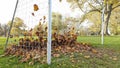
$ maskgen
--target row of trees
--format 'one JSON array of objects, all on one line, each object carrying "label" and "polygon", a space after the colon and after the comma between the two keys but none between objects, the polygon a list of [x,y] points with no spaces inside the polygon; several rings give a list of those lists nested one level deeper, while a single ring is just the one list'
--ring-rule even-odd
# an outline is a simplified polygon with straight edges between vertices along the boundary
[{"label": "row of trees", "polygon": [[[67,17],[63,19],[61,15],[62,14],[56,13],[51,14],[53,15],[52,18],[52,28],[55,28],[56,25],[59,30],[59,32],[62,31],[62,32],[73,27],[74,27],[76,33],[78,33],[80,35],[100,35],[101,29],[101,13],[97,12],[90,12],[90,13],[84,16],[85,15],[82,15],[86,18],[84,20],[82,16],[82,18],[79,18]],[[106,31],[103,33],[107,35],[108,35],[112,34],[110,35],[119,35],[120,33],[120,21],[119,17],[120,19],[119,15],[120,17],[119,11],[120,9],[118,8],[119,9],[114,9],[114,11],[111,16],[109,23],[109,26],[107,32],[108,30],[108,34],[105,33]],[[85,21],[82,21],[83,20]]]},{"label": "row of trees", "polygon": [[[14,23],[11,31],[11,35],[14,36],[18,36],[22,34],[25,30],[26,26],[23,21],[23,20],[18,17],[17,16],[14,20]],[[10,21],[6,24],[2,24],[4,25],[0,24],[0,36],[5,36],[6,37],[8,33],[10,27],[11,21]]]}]

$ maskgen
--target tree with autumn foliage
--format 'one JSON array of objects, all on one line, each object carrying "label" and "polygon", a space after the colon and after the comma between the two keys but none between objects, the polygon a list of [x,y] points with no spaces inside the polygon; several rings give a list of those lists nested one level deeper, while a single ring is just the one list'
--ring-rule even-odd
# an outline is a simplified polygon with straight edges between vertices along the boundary
[{"label": "tree with autumn foliage", "polygon": [[62,16],[60,13],[57,13],[53,12],[52,15],[52,28],[53,30],[57,28],[58,30],[57,29],[58,32],[66,28],[67,26],[65,22],[63,21]]},{"label": "tree with autumn foliage", "polygon": [[[11,31],[11,35],[16,36],[18,36],[23,33],[26,27],[26,25],[25,25],[23,20],[21,18],[17,17],[16,17],[13,22],[13,26]],[[8,23],[8,26],[10,26],[11,22],[10,20]]]},{"label": "tree with autumn foliage", "polygon": [[[93,13],[93,14],[97,12],[98,13],[102,14],[103,5],[102,4],[102,0],[66,0],[67,2],[71,4],[71,8],[78,8],[84,13],[81,19],[81,23],[82,22],[87,19],[90,20],[91,20],[91,18],[89,14],[92,13]],[[104,22],[105,28],[104,26],[105,30],[104,28],[104,34],[109,35],[110,35],[109,32],[109,28],[110,18],[112,14],[113,11],[114,13],[114,10],[119,8],[120,9],[119,5],[120,7],[120,1],[118,0],[104,0],[103,4],[104,2],[105,12],[104,10],[105,14],[105,24]],[[101,20],[101,19],[102,18],[98,19]]]}]

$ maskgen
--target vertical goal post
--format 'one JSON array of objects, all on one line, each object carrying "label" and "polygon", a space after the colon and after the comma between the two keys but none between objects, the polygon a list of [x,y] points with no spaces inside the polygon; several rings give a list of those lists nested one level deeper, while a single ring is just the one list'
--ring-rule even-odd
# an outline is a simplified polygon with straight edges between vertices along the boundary
[{"label": "vertical goal post", "polygon": [[50,66],[51,62],[51,43],[52,33],[51,35],[52,29],[52,0],[49,0],[48,2],[49,6],[49,10],[48,14],[49,12],[48,17],[48,31],[47,44],[47,62]]},{"label": "vertical goal post", "polygon": [[102,14],[101,17],[102,21],[101,25],[102,23],[101,28],[101,43],[103,46],[104,42],[104,13],[105,9],[104,4],[104,0],[102,0]]}]

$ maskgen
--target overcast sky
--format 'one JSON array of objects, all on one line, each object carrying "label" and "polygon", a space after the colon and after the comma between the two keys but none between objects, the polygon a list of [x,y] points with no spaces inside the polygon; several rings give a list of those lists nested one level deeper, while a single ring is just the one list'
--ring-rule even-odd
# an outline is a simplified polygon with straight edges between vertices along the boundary
[{"label": "overcast sky", "polygon": [[[19,17],[23,19],[26,25],[30,27],[34,27],[34,26],[38,24],[34,22],[38,22],[41,17],[45,15],[46,17],[48,14],[48,0],[19,0],[18,9],[17,7],[16,17]],[[6,23],[13,18],[12,17],[14,11],[15,5],[17,0],[0,0],[0,23]],[[61,2],[58,1],[60,0],[52,0],[52,11],[54,12],[58,12],[62,14],[64,16],[72,16],[74,17],[79,16],[80,12],[79,14],[79,11],[71,11],[70,4],[69,4],[64,0]],[[34,4],[38,4],[39,8],[39,11],[35,12],[33,10],[33,6]],[[31,13],[34,13],[35,15],[36,16],[32,16]]]}]

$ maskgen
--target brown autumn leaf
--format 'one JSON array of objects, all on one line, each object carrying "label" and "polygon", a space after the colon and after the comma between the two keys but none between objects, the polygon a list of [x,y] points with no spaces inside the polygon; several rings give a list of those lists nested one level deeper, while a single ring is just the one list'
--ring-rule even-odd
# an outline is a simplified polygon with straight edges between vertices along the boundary
[{"label": "brown autumn leaf", "polygon": [[115,56],[113,59],[114,61],[118,60]]},{"label": "brown autumn leaf", "polygon": [[72,61],[70,62],[75,63],[75,60],[73,59],[70,60]]},{"label": "brown autumn leaf", "polygon": [[71,48],[67,46],[66,49],[68,50],[72,49]]},{"label": "brown autumn leaf", "polygon": [[42,18],[40,18],[40,21],[42,21]]},{"label": "brown autumn leaf", "polygon": [[60,57],[60,54],[53,54],[54,57]]},{"label": "brown autumn leaf", "polygon": [[92,48],[92,52],[96,54],[97,52],[98,54],[97,50],[93,49]]},{"label": "brown autumn leaf", "polygon": [[56,51],[60,51],[59,50],[58,46],[57,48],[55,48]]},{"label": "brown autumn leaf", "polygon": [[43,20],[47,19],[46,18],[46,16],[43,16]]},{"label": "brown autumn leaf", "polygon": [[75,55],[70,55],[70,58],[73,58],[74,56]]},{"label": "brown autumn leaf", "polygon": [[34,16],[34,13],[32,13],[32,16]]},{"label": "brown autumn leaf", "polygon": [[38,11],[39,9],[38,5],[36,4],[34,4],[34,11]]},{"label": "brown autumn leaf", "polygon": [[28,65],[34,65],[34,62],[32,61],[28,63],[30,64]]}]

